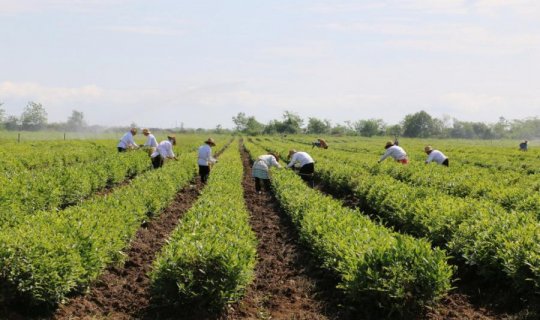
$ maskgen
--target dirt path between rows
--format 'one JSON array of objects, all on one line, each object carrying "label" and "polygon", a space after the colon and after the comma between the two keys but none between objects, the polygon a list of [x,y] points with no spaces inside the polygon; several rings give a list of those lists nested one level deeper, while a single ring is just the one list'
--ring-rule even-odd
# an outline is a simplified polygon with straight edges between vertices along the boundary
[{"label": "dirt path between rows", "polygon": [[244,197],[251,216],[250,224],[258,239],[256,274],[254,282],[248,289],[245,297],[242,301],[231,306],[228,311],[227,319],[345,319],[344,314],[337,307],[341,298],[335,287],[335,280],[327,278],[322,271],[314,268],[306,250],[300,246],[297,232],[287,216],[279,208],[279,204],[269,191],[263,191],[262,195],[256,193],[253,179],[251,175],[251,166],[247,152],[240,146],[244,168]]},{"label": "dirt path between rows", "polygon": [[139,230],[130,245],[130,249],[126,253],[128,257],[123,266],[108,268],[86,295],[73,298],[68,304],[60,306],[53,319],[90,319],[102,317],[113,319],[134,319],[142,318],[145,311],[150,305],[151,299],[149,290],[150,282],[148,275],[155,257],[166,241],[169,235],[175,228],[181,217],[192,205],[198,197],[202,186],[198,180],[187,186],[177,194],[172,204],[157,217],[145,223]]}]

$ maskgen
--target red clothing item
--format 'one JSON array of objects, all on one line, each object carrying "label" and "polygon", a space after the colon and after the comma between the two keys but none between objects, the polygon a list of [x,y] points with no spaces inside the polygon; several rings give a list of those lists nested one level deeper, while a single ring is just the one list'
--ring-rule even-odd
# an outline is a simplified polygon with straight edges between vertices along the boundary
[{"label": "red clothing item", "polygon": [[408,164],[409,160],[408,162],[408,158],[404,158],[404,159],[397,160],[397,162],[398,162],[405,165],[406,164]]}]

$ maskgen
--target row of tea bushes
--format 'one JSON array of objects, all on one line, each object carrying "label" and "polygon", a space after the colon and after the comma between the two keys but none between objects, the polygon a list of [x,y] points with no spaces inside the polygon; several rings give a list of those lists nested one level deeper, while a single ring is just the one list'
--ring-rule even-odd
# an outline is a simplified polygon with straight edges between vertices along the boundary
[{"label": "row of tea bushes", "polygon": [[249,215],[244,202],[242,183],[243,169],[238,150],[231,147],[220,156],[219,161],[212,170],[208,183],[197,201],[184,217],[155,262],[152,274],[153,294],[164,303],[177,304],[208,309],[218,310],[228,303],[238,300],[243,295],[245,287],[253,280],[256,255],[256,238],[249,224]]},{"label": "row of tea bushes", "polygon": [[[302,240],[325,269],[336,275],[339,280],[339,287],[344,290],[353,305],[369,304],[379,306],[388,310],[402,312],[409,309],[429,305],[443,297],[450,289],[453,270],[447,263],[447,256],[443,250],[432,248],[429,242],[393,232],[388,229],[373,222],[358,211],[343,207],[340,202],[308,187],[292,170],[272,170],[272,183],[275,194],[283,209],[287,212],[298,229]],[[248,142],[246,146],[253,158],[265,153],[264,149]]]},{"label": "row of tea bushes", "polygon": [[172,161],[159,170],[154,170],[138,176],[125,186],[119,187],[106,196],[98,196],[63,210],[38,211],[13,227],[0,230],[0,302],[19,297],[29,304],[54,304],[63,300],[68,293],[83,289],[92,281],[97,278],[108,265],[121,262],[124,257],[123,251],[128,245],[143,220],[148,219],[148,215],[157,214],[171,202],[178,190],[187,185],[195,175],[197,169],[195,153],[180,154],[180,161]]}]

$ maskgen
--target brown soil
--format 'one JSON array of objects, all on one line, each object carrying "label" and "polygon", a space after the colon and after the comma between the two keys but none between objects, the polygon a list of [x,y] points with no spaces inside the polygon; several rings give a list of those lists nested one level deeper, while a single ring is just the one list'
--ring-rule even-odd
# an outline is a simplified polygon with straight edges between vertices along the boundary
[{"label": "brown soil", "polygon": [[156,218],[144,223],[132,241],[127,256],[127,261],[121,266],[108,268],[86,295],[73,298],[67,304],[60,306],[53,319],[90,319],[104,317],[111,319],[125,319],[142,318],[144,314],[151,305],[151,298],[149,289],[150,283],[148,275],[153,261],[160,248],[164,245],[169,234],[174,230],[180,218],[192,205],[199,195],[202,185],[198,182],[193,185],[190,185],[176,195],[174,202]]},{"label": "brown soil", "polygon": [[313,267],[314,263],[310,261],[309,255],[305,249],[298,244],[299,240],[297,232],[287,216],[280,211],[278,202],[272,195],[270,191],[263,190],[263,194],[256,194],[254,181],[251,175],[251,165],[246,151],[241,147],[242,157],[244,165],[244,195],[247,206],[251,214],[251,225],[258,239],[256,274],[253,284],[248,288],[245,298],[241,301],[231,306],[227,313],[227,319],[335,319],[344,317],[343,311],[337,310],[341,294],[334,289],[335,281],[325,276],[323,272]]}]

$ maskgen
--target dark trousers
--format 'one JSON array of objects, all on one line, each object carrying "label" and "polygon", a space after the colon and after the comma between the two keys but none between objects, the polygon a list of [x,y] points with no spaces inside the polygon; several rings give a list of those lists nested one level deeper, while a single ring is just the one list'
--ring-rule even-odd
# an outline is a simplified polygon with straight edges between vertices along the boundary
[{"label": "dark trousers", "polygon": [[202,183],[206,184],[207,181],[210,173],[210,168],[209,166],[205,166],[199,165],[199,173],[201,180]]},{"label": "dark trousers", "polygon": [[449,165],[449,161],[447,157],[441,164],[448,167]]},{"label": "dark trousers", "polygon": [[315,163],[310,163],[305,165],[300,168],[299,173],[302,179],[307,182],[311,183],[313,182],[314,164]]},{"label": "dark trousers", "polygon": [[262,179],[255,177],[255,188],[257,192],[261,191],[261,180],[264,185],[265,189],[266,190],[268,191],[272,189],[271,188],[270,180],[268,179]]},{"label": "dark trousers", "polygon": [[156,169],[162,167],[164,163],[164,159],[159,155],[158,156],[151,158],[153,168]]},{"label": "dark trousers", "polygon": [[128,150],[126,149],[121,147],[117,147],[119,153],[120,152],[125,152]]}]

